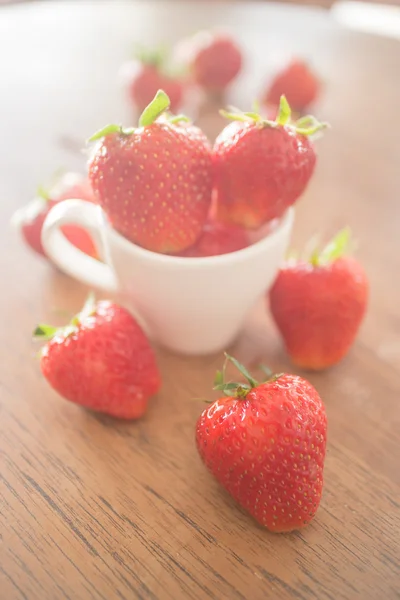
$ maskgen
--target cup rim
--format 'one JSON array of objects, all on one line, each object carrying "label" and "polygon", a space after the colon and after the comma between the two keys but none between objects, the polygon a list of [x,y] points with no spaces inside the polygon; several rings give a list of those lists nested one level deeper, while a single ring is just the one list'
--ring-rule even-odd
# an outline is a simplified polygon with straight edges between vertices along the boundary
[{"label": "cup rim", "polygon": [[281,236],[284,231],[291,228],[294,218],[294,207],[289,207],[280,219],[276,228],[270,233],[258,241],[242,249],[221,255],[204,257],[186,257],[164,254],[151,251],[135,244],[126,238],[113,228],[102,208],[98,206],[100,210],[103,223],[108,235],[117,243],[125,248],[127,252],[134,253],[139,257],[148,261],[155,262],[168,266],[181,267],[201,267],[218,266],[248,259],[265,251],[269,248],[273,246],[277,238]]}]

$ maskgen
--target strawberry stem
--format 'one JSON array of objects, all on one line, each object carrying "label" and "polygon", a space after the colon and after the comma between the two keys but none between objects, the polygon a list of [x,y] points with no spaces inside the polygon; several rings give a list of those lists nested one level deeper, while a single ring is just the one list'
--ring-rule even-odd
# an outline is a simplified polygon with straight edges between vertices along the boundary
[{"label": "strawberry stem", "polygon": [[258,384],[257,380],[253,378],[249,372],[244,365],[243,365],[233,357],[226,353],[225,354],[226,361],[230,361],[239,371],[245,378],[248,382],[252,388],[256,387]]},{"label": "strawberry stem", "polygon": [[222,116],[230,120],[251,123],[253,123],[261,127],[291,127],[298,135],[311,136],[320,131],[330,126],[324,122],[319,122],[316,118],[310,115],[300,119],[295,123],[290,123],[292,112],[286,97],[283,94],[280,99],[280,103],[277,117],[274,121],[263,118],[259,113],[256,108],[259,104],[253,103],[253,111],[247,112],[243,112],[230,106],[229,110],[221,110],[219,111]]},{"label": "strawberry stem", "polygon": [[313,266],[322,266],[330,264],[342,256],[346,254],[349,250],[351,239],[351,231],[348,226],[337,233],[336,235],[320,252],[314,251],[310,258],[310,261]]},{"label": "strawberry stem", "polygon": [[291,109],[287,100],[285,96],[283,94],[280,98],[280,101],[278,114],[276,120],[277,123],[282,126],[288,124],[291,118]]},{"label": "strawberry stem", "polygon": [[[222,391],[226,396],[240,399],[244,399],[252,389],[260,385],[260,384],[249,372],[246,367],[229,354],[225,353],[225,360],[223,369],[216,372],[213,389],[217,391]],[[246,379],[248,383],[241,383],[232,381],[226,382],[225,379],[225,371],[227,362],[232,362],[232,363]],[[282,376],[282,373],[277,374],[273,374],[271,370],[260,364],[260,369],[267,375],[267,379],[261,383],[273,382]]]},{"label": "strawberry stem", "polygon": [[164,112],[169,108],[170,104],[170,100],[167,94],[162,90],[158,90],[154,98],[150,103],[144,110],[141,115],[139,119],[139,127],[145,127],[153,124],[156,119]]}]

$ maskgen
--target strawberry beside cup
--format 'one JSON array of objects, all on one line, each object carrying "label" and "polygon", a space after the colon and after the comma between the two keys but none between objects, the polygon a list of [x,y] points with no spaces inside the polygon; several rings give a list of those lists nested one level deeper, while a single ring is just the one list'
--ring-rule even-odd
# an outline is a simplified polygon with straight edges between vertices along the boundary
[{"label": "strawberry beside cup", "polygon": [[227,355],[227,360],[234,363],[246,380],[244,384],[225,380],[225,369],[217,374],[214,389],[225,394],[205,409],[197,421],[196,432],[196,442],[200,456],[208,469],[233,498],[263,526],[274,532],[287,532],[302,528],[313,520],[320,503],[323,485],[323,477],[327,432],[327,421],[325,409],[321,399],[314,387],[306,380],[298,376],[281,373],[276,375],[268,374],[265,381],[259,382],[234,358]]},{"label": "strawberry beside cup", "polygon": [[368,302],[369,288],[367,276],[361,264],[354,258],[348,255],[350,243],[350,229],[343,229],[320,251],[314,251],[311,256],[303,258],[292,257],[283,265],[269,294],[269,306],[276,324],[283,337],[286,348],[294,364],[304,369],[321,370],[335,365],[347,354],[354,341],[365,314]]},{"label": "strawberry beside cup", "polygon": [[146,412],[149,399],[159,391],[161,380],[154,352],[146,336],[136,321],[126,309],[110,301],[95,301],[91,295],[82,310],[64,327],[58,328],[46,325],[38,325],[34,332],[34,337],[46,341],[40,353],[41,371],[51,387],[67,400],[89,409],[123,419],[138,419]]}]

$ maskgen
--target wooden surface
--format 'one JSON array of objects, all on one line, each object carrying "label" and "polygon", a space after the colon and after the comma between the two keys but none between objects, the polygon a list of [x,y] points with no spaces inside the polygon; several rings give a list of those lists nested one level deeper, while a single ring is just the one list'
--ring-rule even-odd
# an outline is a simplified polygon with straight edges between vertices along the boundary
[{"label": "wooden surface", "polygon": [[[1,62],[0,261],[2,289],[0,296],[1,499],[0,596],[2,600],[206,600],[314,600],[393,600],[400,597],[400,289],[398,278],[400,263],[400,121],[394,117],[400,101],[398,43],[342,31],[321,12],[257,5],[237,5],[228,11],[213,3],[202,8],[168,5],[156,14],[150,4],[132,5],[115,2],[96,6],[80,3],[7,8],[0,11],[0,50]],[[323,500],[315,521],[300,533],[278,536],[261,529],[222,491],[200,463],[194,444],[194,425],[202,407],[190,398],[210,395],[210,384],[222,356],[189,359],[158,350],[164,385],[145,418],[138,423],[121,423],[91,414],[57,397],[42,379],[29,334],[37,321],[63,321],[62,311],[76,312],[88,291],[28,252],[8,226],[10,216],[59,165],[83,170],[85,157],[70,150],[66,140],[82,140],[106,122],[125,119],[126,108],[114,74],[136,38],[154,41],[169,22],[168,40],[203,26],[222,23],[236,31],[253,61],[229,100],[244,107],[256,93],[261,77],[287,52],[309,55],[327,83],[317,114],[332,123],[332,130],[318,143],[320,158],[314,182],[298,206],[294,243],[300,245],[319,229],[327,235],[349,222],[359,242],[358,254],[371,279],[370,310],[352,352],[340,365],[326,373],[309,376],[325,401],[329,420],[329,439]],[[269,317],[260,305],[233,351],[249,365],[262,360],[279,371],[291,369]],[[205,113],[201,119],[210,131],[218,126]]]}]

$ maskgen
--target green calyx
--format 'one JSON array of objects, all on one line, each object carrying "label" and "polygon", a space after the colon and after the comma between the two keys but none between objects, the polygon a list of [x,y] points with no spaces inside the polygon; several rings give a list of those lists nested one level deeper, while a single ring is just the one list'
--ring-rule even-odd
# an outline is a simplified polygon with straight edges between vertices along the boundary
[{"label": "green calyx", "polygon": [[153,66],[160,69],[162,68],[168,57],[169,52],[167,46],[162,44],[150,49],[143,46],[137,45],[134,52],[134,57],[143,64]]},{"label": "green calyx", "polygon": [[290,251],[286,258],[288,262],[301,260],[309,263],[314,267],[319,267],[326,266],[333,263],[338,259],[350,253],[354,247],[354,243],[352,239],[351,231],[349,227],[345,227],[336,234],[326,245],[321,248],[319,243],[319,239],[316,235],[311,239],[304,250],[304,252],[300,255],[294,251]]},{"label": "green calyx", "polygon": [[315,249],[311,255],[310,261],[313,266],[324,266],[332,263],[349,252],[351,248],[351,231],[349,227],[346,227],[338,232],[333,239],[328,242],[321,250]]},{"label": "green calyx", "polygon": [[[162,90],[158,90],[154,98],[150,103],[143,111],[138,122],[139,128],[147,127],[151,125],[162,115],[167,112],[170,106],[170,100],[167,94]],[[129,136],[133,134],[137,131],[137,128],[132,127],[128,128],[124,128],[120,125],[116,124],[110,124],[98,131],[89,138],[88,142],[93,142],[115,133],[124,136]],[[179,115],[175,116],[169,115],[166,118],[167,122],[174,124],[185,121],[190,123],[190,120],[184,115]]]},{"label": "green calyx", "polygon": [[220,114],[224,117],[231,120],[253,123],[261,128],[266,127],[271,127],[273,128],[287,126],[294,130],[298,135],[311,136],[324,129],[330,126],[324,122],[319,122],[316,118],[310,115],[301,118],[292,124],[291,119],[292,111],[286,98],[283,94],[280,99],[280,103],[277,116],[274,121],[263,118],[259,113],[259,107],[258,103],[254,103],[252,112],[243,112],[233,108],[229,111],[221,110]]},{"label": "green calyx", "polygon": [[61,327],[56,327],[44,324],[38,324],[33,333],[33,337],[36,339],[41,339],[45,341],[51,340],[53,338],[57,335],[66,338],[76,332],[81,324],[89,317],[96,313],[96,303],[94,294],[90,293],[81,311],[72,318],[68,325]]},{"label": "green calyx", "polygon": [[[225,396],[238,398],[239,399],[244,399],[251,390],[259,386],[261,383],[272,382],[281,377],[282,373],[274,375],[267,367],[260,365],[260,369],[264,372],[267,377],[260,382],[251,375],[244,365],[243,365],[233,357],[226,353],[225,354],[225,361],[222,370],[218,370],[215,377],[213,390],[222,391]],[[225,380],[225,374],[228,361],[231,362],[243,376],[247,383],[243,383]]]}]

